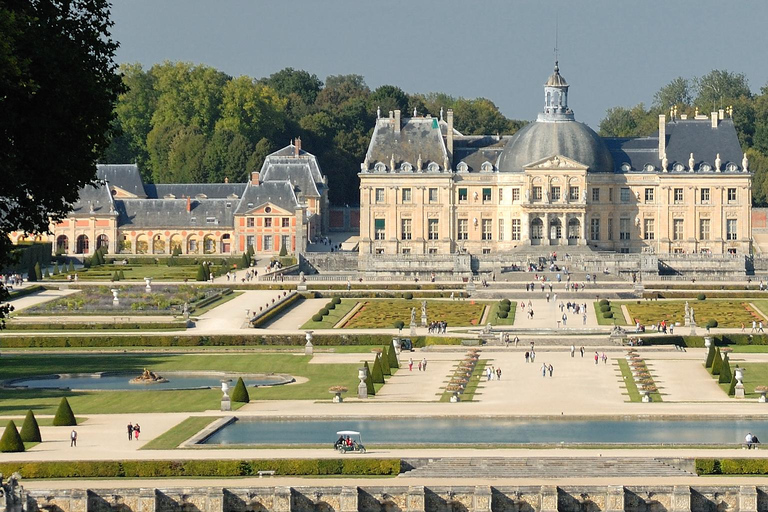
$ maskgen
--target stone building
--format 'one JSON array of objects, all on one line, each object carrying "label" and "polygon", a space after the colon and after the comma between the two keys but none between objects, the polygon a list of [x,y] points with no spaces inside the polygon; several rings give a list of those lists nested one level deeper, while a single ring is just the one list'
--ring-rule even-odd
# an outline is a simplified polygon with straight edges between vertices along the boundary
[{"label": "stone building", "polygon": [[691,119],[674,114],[659,116],[659,133],[646,138],[603,138],[586,125],[576,121],[568,102],[569,88],[557,65],[544,86],[544,107],[537,119],[511,136],[464,136],[453,127],[453,111],[439,119],[428,116],[401,117],[399,110],[377,120],[365,160],[361,165],[360,261],[379,255],[405,255],[469,253],[476,255],[532,250],[529,246],[546,246],[547,253],[565,245],[621,253],[676,253],[749,254],[751,246],[751,178],[748,161],[741,149],[730,113],[723,110]]},{"label": "stone building", "polygon": [[[260,172],[254,172],[248,183],[190,184],[144,184],[136,164],[97,166],[97,186],[84,186],[70,216],[51,226],[51,234],[39,235],[35,239],[51,241],[55,252],[70,255],[89,255],[102,246],[107,247],[110,254],[172,254],[176,248],[183,254],[241,254],[251,245],[258,253],[277,254],[284,245],[289,253],[304,252],[308,238],[324,233],[328,220],[328,194],[327,179],[322,173],[314,155],[302,150],[300,138],[288,146],[267,156]],[[17,242],[28,239],[23,233],[12,233],[11,240]]]}]

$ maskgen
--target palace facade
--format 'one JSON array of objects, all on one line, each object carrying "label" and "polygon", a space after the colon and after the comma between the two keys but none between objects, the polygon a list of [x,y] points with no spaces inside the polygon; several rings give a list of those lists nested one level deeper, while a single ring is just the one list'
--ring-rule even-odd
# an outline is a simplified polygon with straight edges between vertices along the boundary
[{"label": "palace facade", "polygon": [[[68,217],[50,227],[51,234],[36,236],[37,240],[52,241],[55,253],[70,255],[89,255],[101,247],[107,247],[110,254],[171,254],[175,251],[184,254],[242,254],[250,246],[260,254],[278,254],[283,246],[289,254],[305,251],[308,239],[326,231],[328,219],[328,194],[327,179],[322,173],[314,155],[302,150],[300,138],[288,146],[267,156],[260,172],[254,172],[248,183],[188,184],[144,184],[136,164],[97,166],[98,185],[81,188],[78,201]],[[28,240],[24,233],[11,233],[12,242]]]},{"label": "palace facade", "polygon": [[659,131],[655,136],[636,138],[604,138],[576,119],[568,104],[569,87],[557,65],[544,86],[544,108],[537,119],[511,136],[465,136],[453,128],[453,112],[449,109],[444,120],[422,115],[402,119],[399,110],[378,118],[360,174],[361,185],[360,258],[372,255],[473,253],[484,254],[522,250],[527,247],[587,246],[596,250],[623,252],[750,254],[751,245],[751,179],[747,157],[742,152],[731,115],[723,110],[691,118],[659,115]]}]

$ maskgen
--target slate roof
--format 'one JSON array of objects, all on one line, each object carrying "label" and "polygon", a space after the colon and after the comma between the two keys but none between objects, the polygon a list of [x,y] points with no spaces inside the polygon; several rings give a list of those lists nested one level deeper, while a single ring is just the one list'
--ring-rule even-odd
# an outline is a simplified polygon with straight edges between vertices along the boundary
[{"label": "slate roof", "polygon": [[244,193],[235,210],[235,214],[241,215],[252,209],[268,202],[273,204],[290,212],[294,212],[300,205],[291,182],[287,181],[274,181],[264,182],[257,186],[248,184]]},{"label": "slate roof", "polygon": [[97,164],[97,178],[101,180],[107,180],[112,186],[116,186],[130,193],[142,198],[147,196],[137,164]]},{"label": "slate roof", "polygon": [[487,161],[495,166],[498,158],[506,143],[510,137],[482,136],[467,136],[455,140],[453,153],[454,159],[453,163],[454,169],[458,169],[462,162],[468,165],[467,172],[480,172],[482,164]]},{"label": "slate roof", "polygon": [[[238,205],[237,200],[214,199],[200,200],[191,199],[191,211],[187,213],[187,199],[129,199],[116,201],[116,208],[119,214],[118,224],[122,227],[130,226],[138,229],[155,228],[209,228],[231,229],[234,225],[234,211]],[[213,223],[206,222],[209,217],[215,218],[217,222]]]},{"label": "slate roof", "polygon": [[406,118],[402,121],[403,125],[399,133],[395,132],[393,124],[394,120],[389,118],[382,118],[377,120],[369,147],[366,155],[366,159],[371,169],[378,162],[385,164],[391,173],[390,162],[394,154],[396,168],[405,162],[409,162],[415,170],[419,156],[422,160],[422,170],[425,171],[430,162],[436,162],[442,170],[447,153],[439,123],[436,118]]},{"label": "slate roof", "polygon": [[292,183],[297,193],[310,197],[321,197],[321,191],[325,188],[324,179],[315,156],[303,150],[299,150],[299,156],[295,156],[295,146],[291,144],[267,156],[259,174],[260,181],[264,183],[274,181],[288,181]]},{"label": "slate roof", "polygon": [[168,195],[173,195],[177,198],[190,197],[194,198],[198,195],[203,194],[209,199],[219,198],[224,199],[234,196],[241,197],[247,184],[245,183],[229,183],[199,184],[196,183],[192,184],[149,184],[145,185],[146,194],[150,198],[161,199]]},{"label": "slate roof", "polygon": [[87,185],[80,189],[78,201],[73,205],[73,210],[70,216],[81,217],[86,217],[90,216],[92,211],[95,214],[104,215],[110,213],[113,204],[113,199],[109,189],[102,185],[93,186]]}]

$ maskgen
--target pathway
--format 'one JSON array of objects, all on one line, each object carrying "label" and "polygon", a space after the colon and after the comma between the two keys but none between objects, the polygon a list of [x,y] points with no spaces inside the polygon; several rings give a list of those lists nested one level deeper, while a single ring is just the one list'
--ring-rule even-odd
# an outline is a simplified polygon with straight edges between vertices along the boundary
[{"label": "pathway", "polygon": [[43,290],[26,296],[11,300],[9,302],[15,309],[17,313],[22,310],[29,307],[40,304],[79,292],[79,290],[71,289],[54,290],[45,289]]}]

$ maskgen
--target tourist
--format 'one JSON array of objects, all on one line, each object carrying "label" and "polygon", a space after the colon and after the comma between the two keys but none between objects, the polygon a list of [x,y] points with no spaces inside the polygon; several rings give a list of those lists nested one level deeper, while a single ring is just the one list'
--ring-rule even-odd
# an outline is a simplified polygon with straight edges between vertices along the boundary
[{"label": "tourist", "polygon": [[546,377],[546,372],[547,374],[548,367],[546,363],[543,363],[541,368],[542,372],[542,376],[545,377]]},{"label": "tourist", "polygon": [[140,428],[139,424],[137,423],[133,426],[133,430],[134,438],[135,440],[139,440]]},{"label": "tourist", "polygon": [[422,371],[422,363],[423,362],[419,361],[418,366],[418,371]]},{"label": "tourist", "polygon": [[760,333],[764,333],[763,324],[763,322],[761,321],[759,322],[758,323],[758,328],[757,332]]},{"label": "tourist", "polygon": [[491,379],[492,372],[490,367],[487,367],[486,370],[486,375],[487,381],[490,381]]},{"label": "tourist", "polygon": [[581,356],[583,359],[585,351],[585,350],[584,346],[581,346],[580,351]]},{"label": "tourist", "polygon": [[553,374],[553,365],[551,364],[549,364],[548,369],[550,378]]},{"label": "tourist", "polygon": [[128,439],[129,441],[133,439],[133,430],[134,428],[132,424],[130,422],[127,426]]},{"label": "tourist", "polygon": [[575,347],[572,343],[570,350],[570,354],[572,358],[575,357]]},{"label": "tourist", "polygon": [[757,322],[754,320],[753,319],[751,330],[750,332],[753,333],[757,332],[756,331]]},{"label": "tourist", "polygon": [[70,441],[71,439],[70,447],[76,447],[77,445],[77,435],[78,437],[77,431],[73,429],[70,434]]},{"label": "tourist", "polygon": [[413,359],[411,358],[409,358],[409,371],[412,371],[413,365]]},{"label": "tourist", "polygon": [[500,368],[497,368],[496,370],[497,380],[501,381],[501,374],[502,372]]},{"label": "tourist", "polygon": [[595,365],[597,365],[599,361],[599,355],[597,351],[596,350],[594,357]]},{"label": "tourist", "polygon": [[563,326],[564,328],[567,324],[567,315],[564,313],[563,312],[562,319]]},{"label": "tourist", "polygon": [[424,371],[426,371],[427,366],[427,362],[426,358],[423,358],[422,363],[423,372]]},{"label": "tourist", "polygon": [[750,431],[745,437],[745,442],[747,449],[751,449],[754,441],[753,435]]},{"label": "tourist", "polygon": [[607,364],[607,359],[608,359],[606,354],[603,351],[601,358],[602,356],[603,363],[606,364]]},{"label": "tourist", "polygon": [[528,351],[526,351],[525,354],[525,362],[528,363],[529,361],[529,357],[530,355]]},{"label": "tourist", "polygon": [[532,350],[530,354],[530,357],[532,364],[535,360],[535,351]]}]

